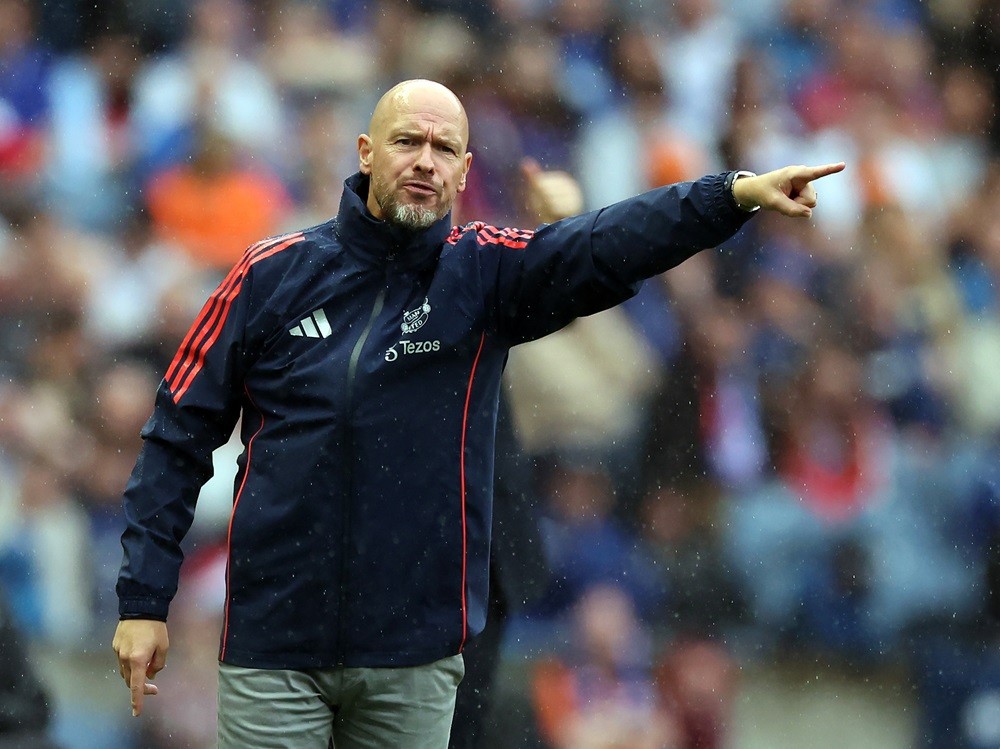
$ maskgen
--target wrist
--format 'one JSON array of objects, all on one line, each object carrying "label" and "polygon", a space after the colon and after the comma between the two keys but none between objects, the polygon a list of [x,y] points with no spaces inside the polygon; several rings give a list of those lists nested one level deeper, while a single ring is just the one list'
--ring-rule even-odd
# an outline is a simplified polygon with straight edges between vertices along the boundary
[{"label": "wrist", "polygon": [[750,185],[749,178],[755,178],[759,175],[753,172],[744,170],[737,170],[729,173],[726,178],[726,187],[736,206],[741,210],[745,212],[751,213],[760,209],[760,204],[747,194]]}]

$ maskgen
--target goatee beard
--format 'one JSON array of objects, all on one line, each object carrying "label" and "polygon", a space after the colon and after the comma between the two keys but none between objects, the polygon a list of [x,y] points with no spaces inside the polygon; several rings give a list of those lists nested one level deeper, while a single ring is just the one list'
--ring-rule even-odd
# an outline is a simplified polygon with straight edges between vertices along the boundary
[{"label": "goatee beard", "polygon": [[376,201],[382,209],[386,221],[409,231],[417,231],[426,229],[436,222],[441,216],[431,209],[421,206],[401,203],[395,197],[392,192],[379,186],[374,187]]},{"label": "goatee beard", "polygon": [[438,220],[437,214],[430,209],[419,206],[393,202],[387,215],[389,221],[403,228],[415,231],[428,228]]}]

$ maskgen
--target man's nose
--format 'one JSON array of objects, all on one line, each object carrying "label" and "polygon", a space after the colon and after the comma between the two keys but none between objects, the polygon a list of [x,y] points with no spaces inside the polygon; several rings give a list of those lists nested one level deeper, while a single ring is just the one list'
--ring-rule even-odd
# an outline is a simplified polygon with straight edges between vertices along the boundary
[{"label": "man's nose", "polygon": [[426,141],[418,151],[414,167],[422,171],[430,173],[434,172],[434,162],[432,156],[432,145]]}]

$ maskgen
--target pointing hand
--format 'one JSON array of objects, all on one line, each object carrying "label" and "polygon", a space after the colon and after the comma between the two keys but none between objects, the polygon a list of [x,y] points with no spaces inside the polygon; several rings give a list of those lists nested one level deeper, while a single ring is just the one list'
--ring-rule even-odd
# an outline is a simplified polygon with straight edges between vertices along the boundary
[{"label": "pointing hand", "polygon": [[773,210],[790,217],[810,217],[817,202],[817,193],[811,182],[823,177],[843,171],[845,167],[844,161],[820,166],[789,166],[754,177],[745,177],[737,180],[733,186],[733,194],[738,204],[748,210],[758,206],[768,210]]}]

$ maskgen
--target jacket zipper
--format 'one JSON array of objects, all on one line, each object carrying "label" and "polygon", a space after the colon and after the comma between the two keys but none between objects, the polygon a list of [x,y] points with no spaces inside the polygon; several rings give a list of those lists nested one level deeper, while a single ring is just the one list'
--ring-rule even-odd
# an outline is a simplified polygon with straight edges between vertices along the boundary
[{"label": "jacket zipper", "polygon": [[345,430],[347,434],[348,453],[347,468],[347,496],[343,504],[341,550],[341,560],[338,614],[338,635],[336,649],[336,664],[343,667],[345,659],[345,647],[347,594],[349,549],[352,534],[351,521],[351,505],[354,491],[353,482],[353,460],[355,452],[353,438],[353,432],[350,421],[353,411],[353,396],[357,367],[365,344],[383,307],[387,290],[388,273],[386,280],[376,297],[367,323],[355,344],[349,359],[346,388],[346,409]]}]

